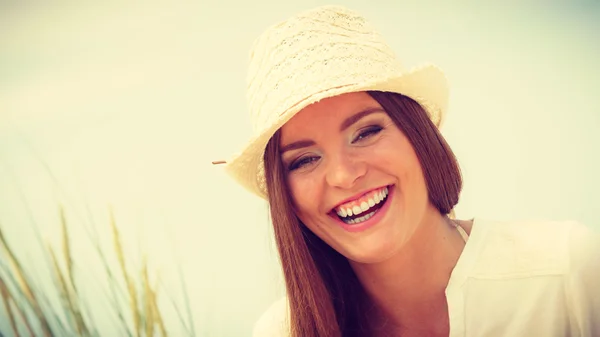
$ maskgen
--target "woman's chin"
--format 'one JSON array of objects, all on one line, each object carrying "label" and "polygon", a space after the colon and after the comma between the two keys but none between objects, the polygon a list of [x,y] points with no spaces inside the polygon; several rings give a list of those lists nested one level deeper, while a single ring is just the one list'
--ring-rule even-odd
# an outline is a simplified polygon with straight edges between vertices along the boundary
[{"label": "woman's chin", "polygon": [[366,240],[357,245],[355,244],[351,246],[345,247],[344,251],[340,253],[346,257],[351,262],[365,264],[370,264],[383,262],[389,259],[401,250],[402,246],[398,241],[388,239],[384,240],[379,240],[375,242],[366,241]]}]

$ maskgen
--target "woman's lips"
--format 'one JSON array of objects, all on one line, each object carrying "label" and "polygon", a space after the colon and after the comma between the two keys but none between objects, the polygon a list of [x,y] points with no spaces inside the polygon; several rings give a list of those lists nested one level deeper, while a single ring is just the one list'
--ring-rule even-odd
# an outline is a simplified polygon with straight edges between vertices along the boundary
[{"label": "woman's lips", "polygon": [[[349,224],[345,222],[333,211],[329,214],[334,220],[339,225],[345,230],[349,232],[360,232],[368,229],[372,227],[378,223],[383,217],[386,213],[392,203],[388,202],[394,197],[395,192],[393,188],[394,184],[389,186],[387,186],[388,190],[387,198],[383,199],[383,204],[380,208],[376,209],[374,214],[363,221],[357,223]],[[369,211],[364,213],[369,214]]]},{"label": "woman's lips", "polygon": [[389,191],[388,186],[384,186],[370,191],[363,194],[358,197],[347,202],[341,204],[334,208],[334,212],[338,215],[343,219],[347,217],[354,216],[354,217],[359,214],[367,212],[370,209],[375,207],[385,200],[387,196]]}]

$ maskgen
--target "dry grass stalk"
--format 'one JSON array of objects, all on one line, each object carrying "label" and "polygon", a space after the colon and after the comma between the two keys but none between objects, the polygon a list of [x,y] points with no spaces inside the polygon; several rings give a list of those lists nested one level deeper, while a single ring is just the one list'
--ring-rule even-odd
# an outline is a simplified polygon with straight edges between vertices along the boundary
[{"label": "dry grass stalk", "polygon": [[69,292],[68,287],[60,269],[56,256],[52,247],[48,246],[48,250],[50,254],[53,265],[54,271],[57,281],[61,299],[63,303],[63,306],[67,307],[67,312],[71,317],[74,321],[74,310],[71,302],[69,298]]},{"label": "dry grass stalk", "polygon": [[52,247],[48,246],[48,250],[51,256],[55,273],[57,278],[61,297],[64,306],[71,319],[75,324],[76,330],[79,336],[88,336],[89,332],[85,323],[79,307],[77,301],[75,294],[71,291],[58,263],[55,253]]},{"label": "dry grass stalk", "polygon": [[144,257],[142,270],[141,274],[144,290],[145,300],[144,302],[146,337],[154,336],[154,327],[155,323],[154,316],[154,311],[152,306],[152,302],[151,298],[152,294],[152,290],[149,282],[147,268],[147,261],[145,257]]},{"label": "dry grass stalk", "polygon": [[13,271],[17,278],[18,284],[39,321],[41,326],[42,332],[45,337],[51,337],[52,335],[51,329],[38,301],[30,285],[27,281],[24,271],[15,255],[8,245],[4,237],[1,228],[0,230],[0,245],[5,253],[8,257]]},{"label": "dry grass stalk", "polygon": [[130,295],[130,307],[134,321],[134,325],[137,337],[141,337],[141,322],[140,313],[138,308],[138,304],[137,291],[131,279],[127,280],[128,291]]},{"label": "dry grass stalk", "polygon": [[112,229],[115,249],[122,273],[126,283],[128,289],[130,300],[130,306],[133,318],[134,326],[137,336],[141,337],[141,328],[140,315],[138,307],[138,303],[137,292],[135,288],[134,284],[127,270],[125,263],[124,255],[121,243],[120,236],[116,224],[112,210],[110,208],[110,222]]},{"label": "dry grass stalk", "polygon": [[0,276],[0,293],[2,297],[5,309],[9,317],[11,327],[16,337],[20,337],[15,321],[14,316],[11,305],[11,301],[12,297],[3,279]]},{"label": "dry grass stalk", "polygon": [[156,292],[150,288],[150,292],[151,296],[150,297],[152,305],[153,312],[153,316],[154,316],[159,327],[161,334],[161,336],[166,337],[168,336],[164,323],[157,304],[157,299]]},{"label": "dry grass stalk", "polygon": [[89,336],[89,331],[84,321],[78,299],[79,297],[74,279],[73,266],[73,261],[71,252],[69,236],[66,218],[64,212],[64,208],[60,204],[59,209],[61,221],[62,233],[62,241],[63,254],[67,268],[67,277],[63,276],[57,262],[53,251],[51,251],[55,266],[55,270],[60,277],[61,285],[68,301],[68,307],[76,326],[77,331],[80,336]]},{"label": "dry grass stalk", "polygon": [[25,314],[18,301],[17,301],[9,290],[4,281],[4,280],[0,279],[0,281],[2,281],[4,287],[6,288],[9,301],[16,309],[17,314],[18,313],[30,336],[31,337],[35,337],[35,335],[32,328],[28,318]]},{"label": "dry grass stalk", "polygon": [[74,282],[73,271],[73,261],[71,253],[69,236],[67,224],[63,206],[59,204],[59,209],[61,221],[62,233],[63,234],[62,239],[62,245],[64,258],[67,266],[67,272],[68,280],[70,281],[70,285],[75,293],[77,293],[76,283]]},{"label": "dry grass stalk", "polygon": [[100,258],[105,272],[109,282],[109,289],[111,297],[108,299],[111,301],[112,309],[116,314],[119,321],[121,325],[125,330],[128,337],[133,337],[129,329],[123,313],[120,309],[118,301],[118,297],[121,293],[117,294],[117,292],[123,290],[117,287],[117,282],[112,270],[109,265],[106,256],[97,241],[94,246]]},{"label": "dry grass stalk", "polygon": [[89,336],[89,331],[85,322],[81,311],[77,301],[72,292],[69,296],[70,304],[73,309],[72,313],[74,317],[78,333],[82,336]]},{"label": "dry grass stalk", "polygon": [[[148,286],[146,290],[146,294],[147,300],[151,308],[152,316],[155,321],[154,324],[158,325],[162,337],[167,337],[168,335],[160,312],[157,303],[156,287],[152,288],[150,284],[149,279],[147,273],[147,264],[144,264],[145,269],[144,270],[144,278],[145,282]],[[158,275],[155,284],[156,286],[158,283]]]}]

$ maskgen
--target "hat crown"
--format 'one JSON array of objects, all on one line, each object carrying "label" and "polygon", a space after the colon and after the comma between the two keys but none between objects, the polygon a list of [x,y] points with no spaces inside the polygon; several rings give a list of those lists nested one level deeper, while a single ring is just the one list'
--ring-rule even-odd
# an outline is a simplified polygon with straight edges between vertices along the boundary
[{"label": "hat crown", "polygon": [[396,76],[404,70],[392,50],[385,42],[382,37],[363,16],[356,12],[340,6],[323,6],[301,13],[266,30],[255,42],[251,52],[247,80],[247,101],[254,134],[258,135],[284,115],[316,101],[323,92],[335,88],[355,85],[359,81],[367,82],[381,80],[383,76]]}]

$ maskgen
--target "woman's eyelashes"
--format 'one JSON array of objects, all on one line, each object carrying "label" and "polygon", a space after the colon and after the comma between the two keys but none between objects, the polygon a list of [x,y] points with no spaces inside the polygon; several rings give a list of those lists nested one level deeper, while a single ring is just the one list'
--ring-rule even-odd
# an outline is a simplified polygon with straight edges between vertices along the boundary
[{"label": "woman's eyelashes", "polygon": [[319,158],[320,157],[307,155],[299,158],[295,160],[289,165],[288,170],[291,171],[301,168],[302,168],[310,164],[319,159]]},{"label": "woman's eyelashes", "polygon": [[[359,143],[368,139],[376,135],[382,131],[383,127],[379,125],[373,125],[360,129],[357,136],[352,139],[351,143],[354,144]],[[295,160],[290,163],[288,167],[288,171],[292,171],[308,167],[308,166],[312,165],[321,158],[320,156],[310,155],[304,155]]]},{"label": "woman's eyelashes", "polygon": [[352,141],[353,144],[361,141],[373,136],[377,134],[384,128],[378,125],[373,125],[364,128],[359,131],[359,133]]}]

